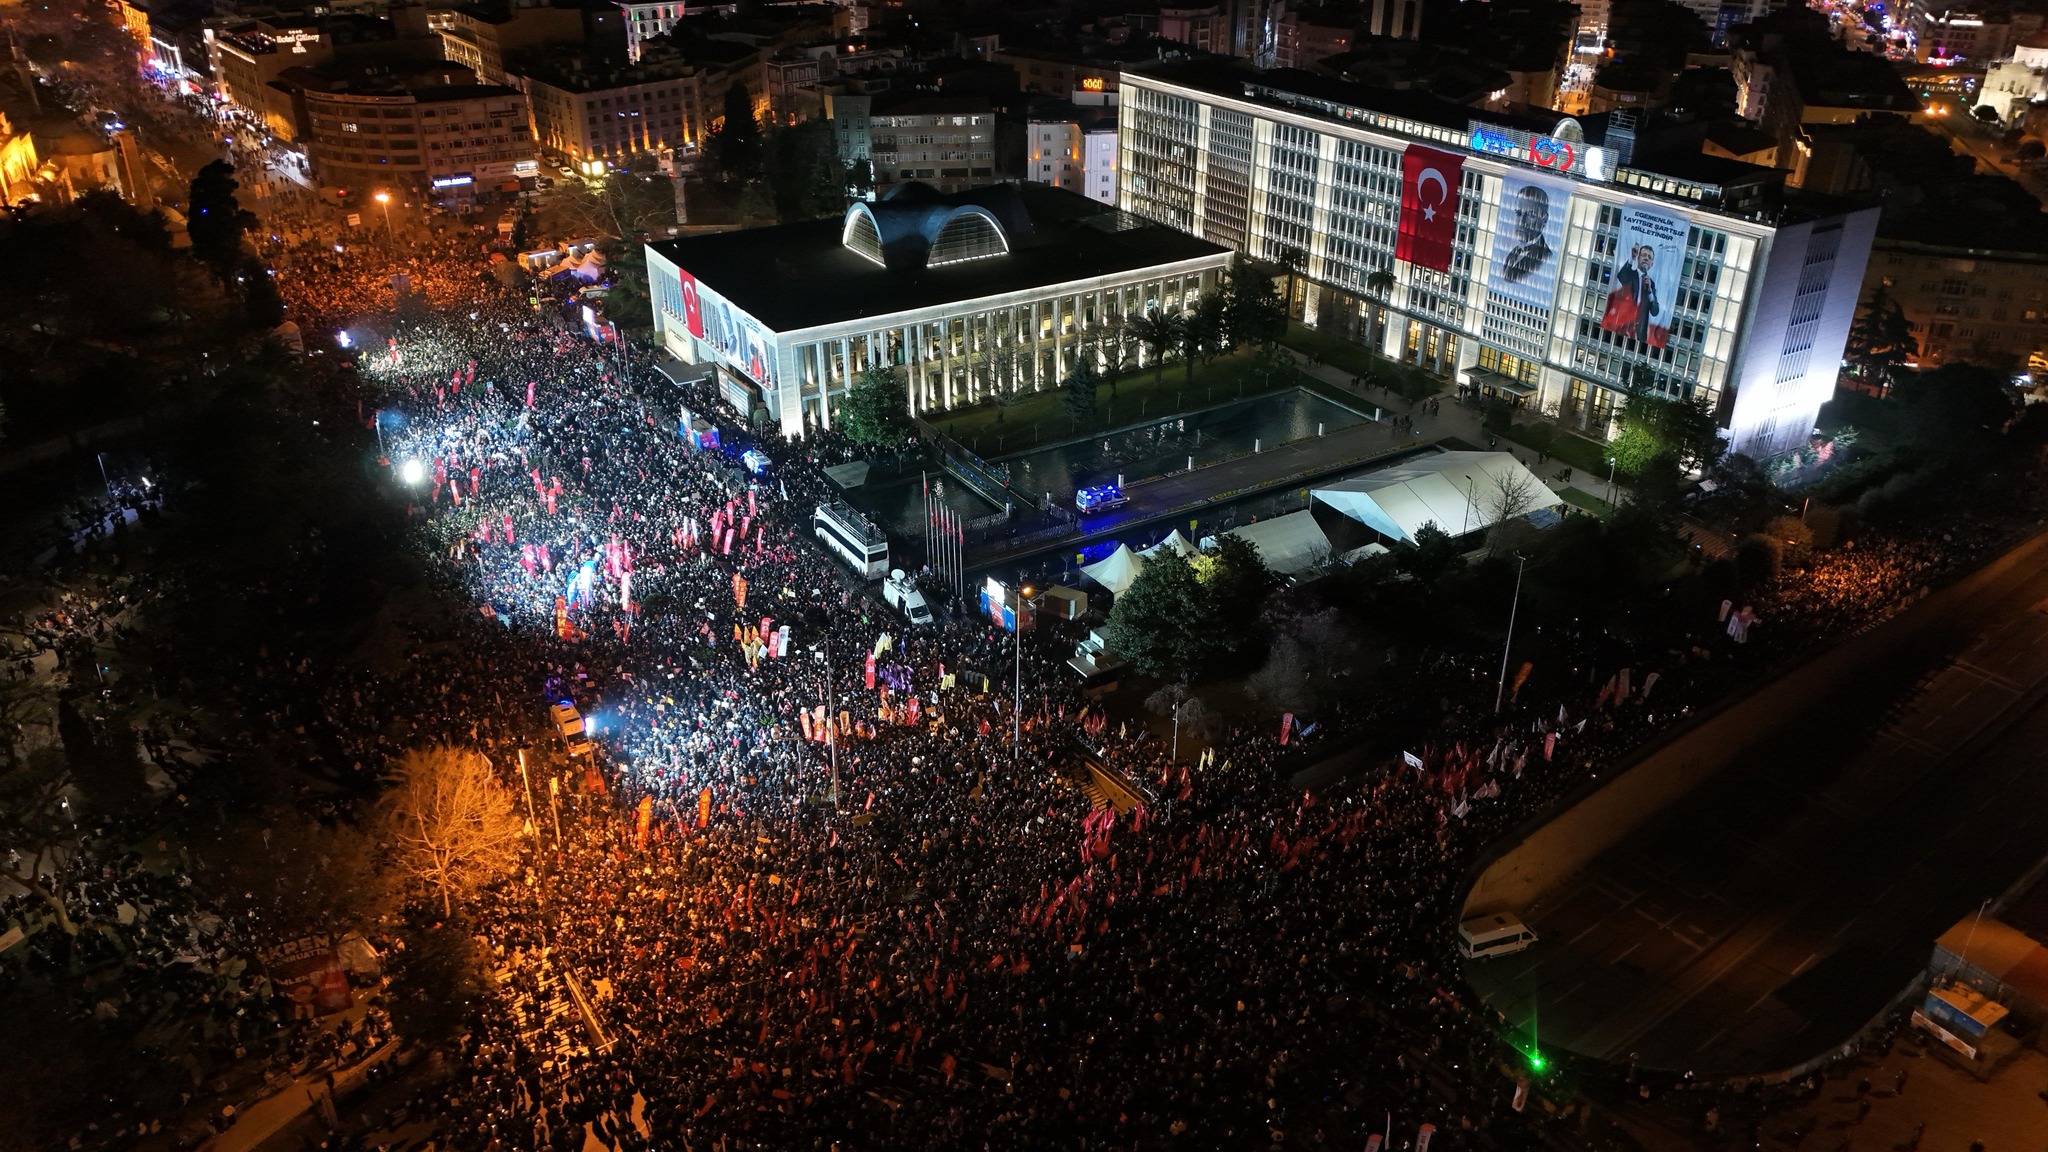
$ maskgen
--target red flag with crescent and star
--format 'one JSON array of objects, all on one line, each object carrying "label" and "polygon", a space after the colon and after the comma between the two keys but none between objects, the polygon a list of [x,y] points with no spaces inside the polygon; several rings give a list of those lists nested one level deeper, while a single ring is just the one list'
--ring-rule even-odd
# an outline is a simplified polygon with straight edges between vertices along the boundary
[{"label": "red flag with crescent and star", "polygon": [[695,277],[687,270],[678,269],[681,286],[686,326],[692,336],[702,339],[705,334],[698,283]]},{"label": "red flag with crescent and star", "polygon": [[1447,271],[1451,261],[1456,230],[1463,157],[1413,144],[1405,150],[1402,162],[1401,207],[1395,258],[1438,271]]}]

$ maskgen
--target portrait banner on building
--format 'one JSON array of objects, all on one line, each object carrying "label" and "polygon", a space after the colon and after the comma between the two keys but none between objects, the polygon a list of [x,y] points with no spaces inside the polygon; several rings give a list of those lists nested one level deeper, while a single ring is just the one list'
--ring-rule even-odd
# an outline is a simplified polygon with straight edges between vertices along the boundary
[{"label": "portrait banner on building", "polygon": [[1599,324],[1602,329],[1657,349],[1667,346],[1679,275],[1683,261],[1688,225],[1685,220],[1663,213],[1634,208],[1623,209],[1617,249],[1608,280],[1608,294]]},{"label": "portrait banner on building", "polygon": [[774,389],[772,342],[766,330],[746,312],[732,305],[716,292],[704,286],[687,270],[679,269],[683,298],[685,324],[692,336],[705,342],[730,365],[766,389]]},{"label": "portrait banner on building", "polygon": [[1569,184],[1557,180],[1509,175],[1504,178],[1502,201],[1496,222],[1481,330],[1483,338],[1521,356],[1544,357],[1553,313],[1569,199]]},{"label": "portrait banner on building", "polygon": [[1504,178],[1502,201],[1495,231],[1489,288],[1492,293],[1546,314],[1553,308],[1569,197],[1569,184],[1559,181],[1510,175]]},{"label": "portrait banner on building", "polygon": [[1463,157],[1416,144],[1406,148],[1402,160],[1401,203],[1395,257],[1440,272],[1449,270],[1454,247],[1461,186]]}]

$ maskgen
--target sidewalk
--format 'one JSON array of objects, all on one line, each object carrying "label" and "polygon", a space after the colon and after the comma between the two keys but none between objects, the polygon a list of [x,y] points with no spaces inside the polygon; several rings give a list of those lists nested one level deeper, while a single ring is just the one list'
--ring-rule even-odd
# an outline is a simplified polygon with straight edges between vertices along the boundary
[{"label": "sidewalk", "polygon": [[[1452,438],[1484,450],[1496,436],[1484,428],[1482,412],[1459,403],[1450,386],[1431,399],[1438,402],[1438,412],[1428,412],[1429,400],[1412,402],[1392,391],[1371,385],[1353,386],[1350,374],[1329,365],[1312,365],[1305,357],[1289,349],[1299,370],[1331,388],[1381,408],[1390,416],[1411,415],[1421,436],[1418,443],[1432,443]],[[1505,440],[1492,450],[1512,452],[1553,491],[1561,493],[1567,488],[1580,485],[1580,490],[1616,505],[1627,500],[1628,487],[1616,485],[1611,496],[1605,477],[1576,477],[1571,481],[1558,481],[1553,475],[1561,466],[1555,461],[1539,465],[1537,454],[1517,443]]]},{"label": "sidewalk", "polygon": [[[319,1107],[329,1093],[327,1072],[299,1078],[280,1090],[237,1110],[233,1126],[201,1145],[201,1152],[251,1152],[306,1113]],[[400,1044],[394,1038],[354,1065],[333,1075],[333,1094],[338,1097],[346,1095],[359,1086],[372,1068],[393,1057]]]}]

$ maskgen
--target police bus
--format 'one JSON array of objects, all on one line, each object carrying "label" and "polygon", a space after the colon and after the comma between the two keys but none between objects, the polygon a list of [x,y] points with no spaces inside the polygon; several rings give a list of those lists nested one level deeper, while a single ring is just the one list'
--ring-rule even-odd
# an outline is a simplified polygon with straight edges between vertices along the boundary
[{"label": "police bus", "polygon": [[855,510],[842,502],[835,501],[818,506],[814,515],[814,528],[818,538],[828,550],[866,579],[878,579],[889,571],[887,537]]}]

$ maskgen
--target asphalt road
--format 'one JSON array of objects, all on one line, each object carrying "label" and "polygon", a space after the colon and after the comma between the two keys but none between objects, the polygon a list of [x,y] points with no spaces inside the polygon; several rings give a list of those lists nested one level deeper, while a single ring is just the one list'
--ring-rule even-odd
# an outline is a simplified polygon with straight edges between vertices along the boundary
[{"label": "asphalt road", "polygon": [[1521,910],[1542,941],[1523,955],[1467,965],[1467,977],[1489,1002],[1548,1047],[1655,1068],[1711,1074],[1755,1074],[1794,1066],[1842,1042],[1880,1011],[1926,965],[1935,936],[2013,883],[2048,852],[2048,775],[2038,763],[2048,726],[2048,538],[2042,536],[1966,581],[1761,690],[1680,740],[1677,753],[1718,759],[1726,769]]}]

